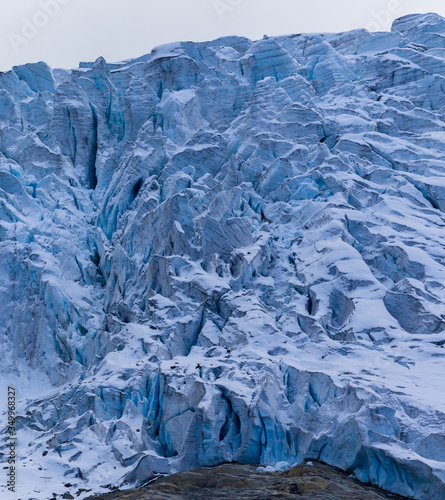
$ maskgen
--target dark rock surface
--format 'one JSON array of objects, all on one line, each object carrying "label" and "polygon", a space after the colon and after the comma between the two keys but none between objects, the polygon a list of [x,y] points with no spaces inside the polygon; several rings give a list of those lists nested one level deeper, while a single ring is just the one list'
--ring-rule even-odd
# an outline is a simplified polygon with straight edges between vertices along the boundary
[{"label": "dark rock surface", "polygon": [[283,472],[268,472],[258,471],[256,467],[236,464],[227,464],[210,468],[202,468],[192,471],[186,471],[162,478],[144,488],[122,491],[118,491],[108,494],[90,497],[86,500],[161,500],[182,499],[186,500],[241,499],[263,500],[274,499],[300,498],[318,500],[381,500],[386,499],[401,500],[405,498],[396,495],[383,492],[371,486],[363,484],[342,471],[324,464],[316,463],[310,465],[306,463]]}]

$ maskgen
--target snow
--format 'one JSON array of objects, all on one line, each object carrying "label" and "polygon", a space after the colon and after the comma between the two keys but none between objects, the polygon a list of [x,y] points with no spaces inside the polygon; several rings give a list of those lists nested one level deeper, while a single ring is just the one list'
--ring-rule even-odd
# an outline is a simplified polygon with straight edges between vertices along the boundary
[{"label": "snow", "polygon": [[[206,43],[179,42],[156,48],[150,55],[110,65],[101,58],[76,70],[52,70],[44,63],[24,65],[0,76],[0,246],[1,428],[6,425],[7,386],[17,388],[18,489],[15,495],[0,487],[2,498],[60,498],[67,492],[80,499],[92,494],[136,486],[157,475],[233,461],[254,464],[265,470],[282,470],[302,461],[320,460],[346,470],[359,479],[411,498],[439,500],[445,497],[445,402],[443,397],[445,328],[445,217],[443,54],[444,18],[430,14],[398,19],[391,33],[354,32],[272,37],[257,42],[230,36]],[[9,458],[4,450],[0,455],[0,471]]]}]

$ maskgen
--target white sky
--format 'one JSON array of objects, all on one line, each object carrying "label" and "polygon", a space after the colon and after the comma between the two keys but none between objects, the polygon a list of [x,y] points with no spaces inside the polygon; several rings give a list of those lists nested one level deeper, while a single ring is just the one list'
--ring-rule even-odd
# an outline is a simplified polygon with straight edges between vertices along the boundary
[{"label": "white sky", "polygon": [[181,40],[204,41],[231,34],[246,36],[253,39],[262,38],[263,34],[272,35],[307,32],[342,31],[356,28],[365,27],[373,31],[389,29],[391,20],[405,14],[417,12],[436,12],[445,17],[445,0],[18,0],[0,0],[1,11],[0,22],[0,71],[9,70],[13,65],[44,60],[54,67],[75,68],[80,61],[91,61],[102,55],[109,62],[136,57],[149,52],[153,47],[164,43]]}]

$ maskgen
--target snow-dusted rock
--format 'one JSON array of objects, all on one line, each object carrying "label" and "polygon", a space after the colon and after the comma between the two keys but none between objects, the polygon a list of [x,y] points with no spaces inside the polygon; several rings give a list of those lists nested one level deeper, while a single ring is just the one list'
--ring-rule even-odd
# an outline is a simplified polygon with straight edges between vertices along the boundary
[{"label": "snow-dusted rock", "polygon": [[101,58],[72,71],[53,71],[43,63],[26,65],[0,75],[0,321],[3,386],[15,386],[19,397],[19,491],[23,497],[49,498],[67,491],[64,482],[78,490],[106,491],[108,486],[136,485],[157,474],[233,461],[268,466],[316,459],[354,473],[359,479],[411,498],[437,500],[445,498],[445,403],[443,398],[445,327],[445,85],[445,19],[432,14],[400,18],[389,33],[356,32],[275,37],[255,42],[232,36],[206,43],[176,43],[154,49],[150,55],[111,65]]}]

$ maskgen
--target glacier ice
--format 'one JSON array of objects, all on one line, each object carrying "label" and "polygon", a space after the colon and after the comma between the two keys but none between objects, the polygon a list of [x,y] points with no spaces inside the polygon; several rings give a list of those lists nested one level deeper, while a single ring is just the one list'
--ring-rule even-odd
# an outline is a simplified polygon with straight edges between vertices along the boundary
[{"label": "glacier ice", "polygon": [[443,397],[445,320],[445,19],[431,13],[400,18],[389,33],[352,32],[271,37],[256,42],[231,36],[204,43],[174,43],[154,49],[149,55],[111,65],[102,58],[71,71],[53,70],[43,63],[23,65],[0,75],[0,321],[2,386],[15,385],[19,398],[19,488],[23,496],[46,498],[65,492],[64,481],[81,491],[79,497],[115,486],[140,484],[155,475],[231,461],[266,466],[316,459],[352,472],[361,480],[410,498],[436,500],[445,498],[445,402]]}]

